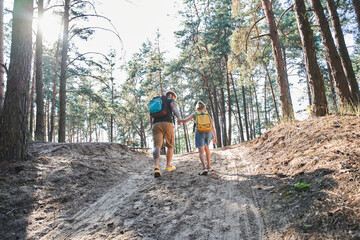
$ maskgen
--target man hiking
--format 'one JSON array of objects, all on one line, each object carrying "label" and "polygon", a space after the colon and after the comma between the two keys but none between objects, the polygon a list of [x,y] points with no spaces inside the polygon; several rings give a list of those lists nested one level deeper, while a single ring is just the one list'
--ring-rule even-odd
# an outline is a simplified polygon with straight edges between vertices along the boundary
[{"label": "man hiking", "polygon": [[[150,116],[150,122],[152,126],[152,130],[154,146],[153,153],[154,165],[154,177],[161,177],[161,172],[159,167],[160,151],[163,144],[164,138],[166,142],[167,151],[166,156],[167,163],[166,161],[166,171],[173,171],[177,168],[171,164],[174,148],[174,128],[172,118],[172,112],[176,116],[178,120],[181,119],[180,114],[175,102],[177,95],[173,91],[169,91],[165,93],[165,97],[166,95],[165,108],[169,110],[167,111],[166,115],[159,117],[154,117]],[[181,125],[181,123],[178,124]]]}]

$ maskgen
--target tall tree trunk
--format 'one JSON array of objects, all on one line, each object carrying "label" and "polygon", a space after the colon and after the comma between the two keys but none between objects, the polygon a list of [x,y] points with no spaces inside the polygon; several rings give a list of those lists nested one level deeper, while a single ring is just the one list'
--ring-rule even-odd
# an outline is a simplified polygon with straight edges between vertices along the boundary
[{"label": "tall tree trunk", "polygon": [[334,0],[327,0],[327,7],[329,11],[335,35],[335,37],[340,55],[341,60],[343,67],[349,86],[350,93],[354,104],[359,106],[360,100],[360,96],[359,87],[355,75],[347,48],[345,41],[344,36],[341,25]]},{"label": "tall tree trunk", "polygon": [[47,119],[45,131],[46,135],[45,133],[45,139],[47,135],[47,141],[50,142],[51,142],[51,139],[49,139],[50,129],[50,102],[51,101],[47,100],[47,110],[46,114],[47,116],[46,120]]},{"label": "tall tree trunk", "polygon": [[266,125],[268,121],[267,114],[267,96],[266,85],[267,81],[267,77],[265,74],[264,85],[264,111],[265,121]]},{"label": "tall tree trunk", "polygon": [[280,92],[280,100],[282,104],[282,113],[284,121],[294,119],[294,113],[290,95],[288,83],[286,79],[286,74],[280,44],[280,42],[276,26],[274,15],[272,10],[272,6],[269,0],[261,0],[269,26],[270,33],[270,37],[272,42],[272,46],[274,58],[276,65],[277,75],[278,73],[277,81],[279,86]]},{"label": "tall tree trunk", "polygon": [[0,157],[1,160],[20,160],[24,158],[26,154],[26,147],[28,134],[27,131],[27,104],[29,92],[29,86],[31,75],[32,45],[32,29],[33,1],[31,0],[14,0],[12,34],[12,39],[9,70],[8,76],[7,87],[5,95],[2,124],[0,126],[0,148],[1,146]]},{"label": "tall tree trunk", "polygon": [[28,108],[29,128],[28,136],[29,136],[31,140],[33,136],[34,118],[34,105],[35,87],[35,82],[36,82],[35,78],[36,72],[36,59],[34,56],[33,66],[33,70],[31,86],[30,97],[28,104]]},{"label": "tall tree trunk", "polygon": [[4,64],[4,0],[0,0],[0,122],[1,124],[1,119],[5,95],[5,81],[4,74],[5,70],[3,66]]},{"label": "tall tree trunk", "polygon": [[276,100],[272,84],[271,79],[267,68],[265,65],[266,74],[269,81],[270,89],[271,89],[272,97],[274,105],[275,111],[277,118],[278,123],[280,121],[280,117],[278,111]]},{"label": "tall tree trunk", "polygon": [[141,140],[141,148],[145,148],[146,147],[146,143],[145,138],[146,140],[144,125],[144,121],[142,117],[141,116],[140,123],[140,132],[141,136],[140,134]]},{"label": "tall tree trunk", "polygon": [[44,112],[43,123],[44,121],[43,127],[44,137],[43,141],[47,142],[46,141],[46,133],[47,123],[46,125],[47,113],[46,115],[47,111],[47,106],[44,102]]},{"label": "tall tree trunk", "polygon": [[336,94],[335,90],[333,77],[331,71],[331,69],[328,62],[327,63],[327,67],[329,79],[330,86],[332,99],[333,101],[333,105],[336,113],[338,113],[337,103],[336,98]]},{"label": "tall tree trunk", "polygon": [[[189,145],[190,145],[188,141],[187,133],[186,128],[186,124],[183,124],[184,135],[186,146],[187,152],[189,152]],[[184,114],[182,110],[182,108],[178,108],[180,109],[181,116],[184,116]]]},{"label": "tall tree trunk", "polygon": [[80,118],[82,117],[78,116],[77,117],[77,142],[80,142]]},{"label": "tall tree trunk", "polygon": [[[111,84],[111,102],[112,106],[111,106],[113,109],[114,105],[114,78],[112,76],[112,71],[111,73],[111,78],[110,76]],[[111,113],[110,120],[110,142],[113,142],[113,129],[114,119],[114,115],[115,114]],[[143,130],[143,120],[141,117],[141,124]],[[145,142],[145,138],[144,141],[140,144],[143,144]]]},{"label": "tall tree trunk", "polygon": [[340,103],[343,107],[347,106],[352,105],[352,100],[350,92],[344,71],[341,62],[341,60],[337,51],[328,23],[321,4],[320,0],[310,0],[311,3],[314,10],[315,16],[317,21],[324,46],[326,55],[330,65],[336,85],[336,90],[339,97]]},{"label": "tall tree trunk", "polygon": [[41,22],[43,15],[44,10],[43,5],[43,0],[38,0],[38,22],[37,26],[36,45],[35,55],[36,61],[36,118],[35,140],[44,141],[44,105],[43,84],[43,70],[42,66],[43,62],[43,39],[42,35]]},{"label": "tall tree trunk", "polygon": [[66,82],[67,62],[68,40],[69,17],[70,4],[70,0],[65,0],[64,14],[63,21],[64,25],[63,26],[63,39],[62,46],[61,63],[60,86],[59,96],[60,98],[60,109],[58,137],[58,141],[61,142],[65,142],[66,130]]},{"label": "tall tree trunk", "polygon": [[230,88],[229,73],[227,65],[228,65],[228,59],[226,54],[225,56],[225,60],[226,78],[227,91],[228,97],[228,124],[228,140],[227,145],[231,146],[232,128],[232,120],[231,122],[232,108],[231,95]]},{"label": "tall tree trunk", "polygon": [[256,107],[258,121],[258,125],[259,135],[260,136],[262,135],[261,130],[261,124],[260,115],[259,104],[257,95],[255,86],[254,85],[254,89],[253,89],[255,97]]},{"label": "tall tree trunk", "polygon": [[322,116],[326,115],[328,111],[326,98],[324,81],[318,63],[317,63],[315,43],[312,30],[309,22],[307,17],[305,4],[303,0],[294,0],[295,11],[302,43],[302,48],[303,48],[305,64],[307,73],[307,77],[310,87],[312,99],[312,114],[315,116]]},{"label": "tall tree trunk", "polygon": [[288,88],[289,96],[289,100],[292,104],[291,92],[290,91],[290,87],[288,75],[288,72],[286,59],[287,59],[286,53],[286,49],[283,45],[282,49],[283,55],[283,59],[285,71],[286,80]]},{"label": "tall tree trunk", "polygon": [[[92,142],[92,134],[93,130],[92,129],[92,114],[93,113],[89,112],[89,119],[88,117],[89,125],[89,142]],[[88,109],[92,109],[91,104],[92,100],[92,96],[90,94],[89,104]],[[91,86],[90,87],[91,89]]]},{"label": "tall tree trunk", "polygon": [[223,142],[223,146],[227,146],[228,139],[227,138],[226,116],[225,101],[225,97],[224,90],[221,86],[220,88],[221,98],[221,118],[222,124]]},{"label": "tall tree trunk", "polygon": [[245,88],[243,84],[242,85],[242,91],[243,101],[244,117],[245,125],[247,140],[248,141],[250,140],[249,129],[248,119],[247,114],[247,105],[246,101]]},{"label": "tall tree trunk", "polygon": [[54,76],[53,79],[53,85],[52,102],[51,107],[50,126],[49,141],[53,141],[54,140],[55,130],[55,107],[57,91],[57,72],[58,68],[59,56],[60,40],[61,34],[59,34],[55,56]]},{"label": "tall tree trunk", "polygon": [[312,98],[310,86],[309,81],[308,73],[306,73],[306,79],[307,93],[309,102],[309,106],[312,106]]},{"label": "tall tree trunk", "polygon": [[250,107],[249,105],[249,111],[250,127],[250,133],[251,139],[254,139],[256,137],[255,130],[254,112],[253,107],[253,96],[251,88],[251,85],[249,88],[250,99],[249,103]]},{"label": "tall tree trunk", "polygon": [[240,141],[243,142],[244,140],[243,127],[241,117],[240,107],[237,95],[235,86],[233,78],[231,71],[230,74],[233,90],[236,103],[238,114],[239,127],[240,137]]},{"label": "tall tree trunk", "polygon": [[218,98],[216,90],[216,89],[215,85],[213,90],[214,96],[214,107],[213,112],[216,131],[217,137],[217,145],[218,147],[222,147],[222,138],[220,122],[219,116],[221,114],[218,112],[220,107],[219,108]]},{"label": "tall tree trunk", "polygon": [[352,0],[352,1],[356,15],[357,16],[358,28],[360,31],[360,0]]}]

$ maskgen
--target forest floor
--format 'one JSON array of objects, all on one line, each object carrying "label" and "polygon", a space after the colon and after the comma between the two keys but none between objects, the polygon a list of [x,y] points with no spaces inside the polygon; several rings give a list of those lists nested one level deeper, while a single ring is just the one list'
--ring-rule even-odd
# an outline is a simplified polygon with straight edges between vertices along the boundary
[{"label": "forest floor", "polygon": [[214,170],[206,176],[198,176],[201,166],[196,152],[174,156],[173,163],[178,169],[174,172],[164,172],[165,156],[161,157],[162,178],[154,178],[152,172],[153,165],[151,154],[132,151],[123,145],[111,143],[31,143],[29,147],[30,156],[28,161],[0,164],[0,239],[226,239],[345,239],[360,240],[360,119],[356,116],[328,116],[320,118],[281,124],[267,131],[260,137],[251,141],[212,151],[212,163]]}]

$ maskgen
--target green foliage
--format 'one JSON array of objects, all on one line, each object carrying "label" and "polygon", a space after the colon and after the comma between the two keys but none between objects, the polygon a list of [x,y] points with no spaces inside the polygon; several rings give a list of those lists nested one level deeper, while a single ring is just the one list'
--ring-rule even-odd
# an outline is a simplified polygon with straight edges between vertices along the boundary
[{"label": "green foliage", "polygon": [[[151,136],[147,104],[152,97],[168,90],[174,90],[178,95],[177,103],[185,117],[193,112],[196,101],[202,99],[209,107],[212,99],[218,101],[217,108],[223,100],[225,107],[224,111],[227,118],[227,111],[232,110],[232,126],[233,139],[238,139],[240,132],[238,126],[239,122],[234,92],[227,92],[227,69],[232,75],[242,115],[244,111],[242,90],[244,86],[248,114],[256,128],[266,129],[272,127],[277,121],[275,105],[280,109],[279,90],[276,80],[276,65],[273,59],[268,27],[260,1],[246,1],[184,0],[184,10],[179,13],[183,20],[182,24],[175,33],[180,54],[176,59],[167,60],[160,43],[160,32],[158,31],[154,40],[144,42],[139,49],[122,67],[125,76],[116,75],[120,60],[114,50],[105,55],[97,58],[77,52],[76,46],[70,42],[69,57],[71,63],[67,70],[67,110],[69,125],[75,124],[79,126],[82,140],[88,140],[90,124],[93,128],[92,133],[101,128],[108,133],[112,122],[114,126],[115,141],[125,143],[131,139],[131,146],[150,146],[146,141]],[[300,84],[304,84],[307,80],[299,32],[294,12],[289,9],[291,2],[272,1],[273,10],[278,24],[278,29],[281,45],[286,55],[286,63],[289,76],[295,75]],[[93,1],[76,1],[72,8],[71,36],[75,36],[85,40],[91,39],[97,29],[87,25],[89,18],[85,13],[91,12],[95,9]],[[50,103],[52,99],[55,58],[55,46],[44,51],[44,91],[45,101]],[[352,35],[359,42],[359,32],[353,8],[349,1],[341,0],[337,2],[340,16],[345,32]],[[323,46],[312,11],[308,11],[308,15],[314,32],[318,61],[325,80],[328,100],[332,97]],[[360,44],[354,44],[351,48],[351,55],[357,76],[360,76]],[[178,152],[184,151],[185,147],[184,133],[181,127],[178,134],[180,138],[176,146]],[[5,24],[5,55],[9,52],[10,24]],[[255,113],[255,91],[258,98],[259,116],[249,114],[250,110]],[[351,112],[346,106],[340,109],[341,115]],[[270,79],[275,96],[275,104],[267,77]],[[296,189],[307,189],[300,182]],[[307,99],[305,95],[299,101]],[[56,107],[59,102],[56,97]],[[55,83],[58,85],[58,76]],[[354,111],[359,115],[359,110]]]},{"label": "green foliage", "polygon": [[310,184],[303,183],[299,182],[296,183],[292,186],[294,186],[296,191],[309,191],[310,189]]}]

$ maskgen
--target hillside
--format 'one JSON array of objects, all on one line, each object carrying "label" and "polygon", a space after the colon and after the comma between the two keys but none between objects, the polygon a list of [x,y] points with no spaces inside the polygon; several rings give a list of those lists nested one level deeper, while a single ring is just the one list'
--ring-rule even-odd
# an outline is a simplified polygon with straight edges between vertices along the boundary
[{"label": "hillside", "polygon": [[161,159],[163,177],[156,179],[152,176],[152,161],[151,154],[135,152],[120,144],[102,143],[31,143],[29,147],[29,159],[23,162],[0,164],[0,239],[354,239],[360,239],[360,122],[357,116],[328,116],[299,122],[281,124],[269,130],[262,136],[249,142],[214,150],[212,154],[213,171],[207,176],[199,176],[200,165],[197,152],[174,156],[173,164],[177,167],[176,172],[164,173],[165,157]]}]

